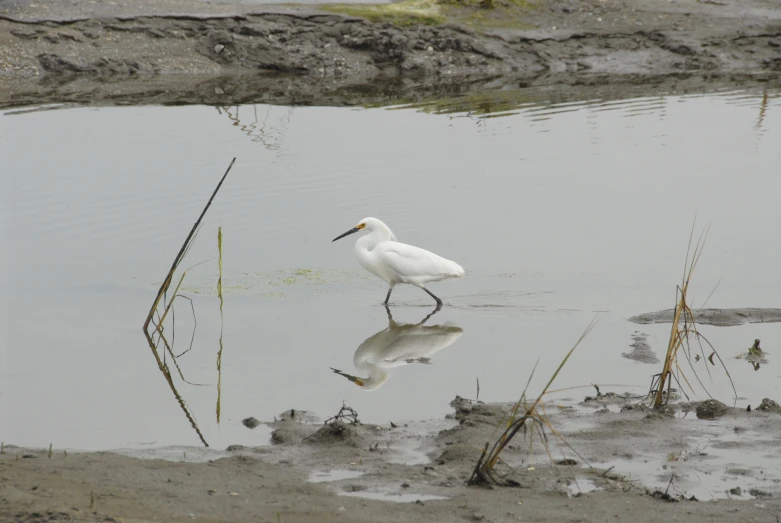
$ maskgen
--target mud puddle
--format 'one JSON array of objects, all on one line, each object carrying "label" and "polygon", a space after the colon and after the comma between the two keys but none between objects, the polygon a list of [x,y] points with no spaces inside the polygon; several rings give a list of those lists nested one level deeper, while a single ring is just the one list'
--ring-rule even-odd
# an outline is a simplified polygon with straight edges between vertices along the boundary
[{"label": "mud puddle", "polygon": [[365,474],[363,473],[365,472],[342,469],[334,469],[326,471],[317,471],[310,474],[308,481],[315,483],[328,482],[333,482],[358,478]]},{"label": "mud puddle", "polygon": [[628,481],[636,481],[649,489],[701,500],[723,499],[735,497],[767,499],[776,496],[781,484],[781,477],[777,472],[781,464],[774,449],[779,442],[774,434],[781,419],[776,412],[756,411],[756,402],[752,411],[746,412],[747,405],[740,401],[739,408],[723,407],[723,414],[716,419],[699,419],[694,413],[697,406],[684,403],[671,405],[676,414],[661,415],[645,407],[638,399],[595,398],[585,404],[605,405],[589,414],[582,412],[574,416],[556,416],[559,424],[557,428],[565,431],[568,441],[591,465],[621,476]]}]

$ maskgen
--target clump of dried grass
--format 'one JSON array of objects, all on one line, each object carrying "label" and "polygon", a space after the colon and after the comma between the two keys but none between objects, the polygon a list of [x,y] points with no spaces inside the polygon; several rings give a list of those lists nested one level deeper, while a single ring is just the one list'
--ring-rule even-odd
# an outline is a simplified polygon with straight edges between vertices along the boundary
[{"label": "clump of dried grass", "polygon": [[[714,347],[698,329],[696,323],[696,314],[690,305],[689,294],[690,284],[696,267],[702,254],[706,241],[709,228],[705,228],[701,233],[692,252],[692,244],[695,226],[693,224],[689,239],[681,284],[676,287],[676,302],[666,355],[661,372],[654,376],[649,393],[652,405],[657,408],[666,405],[675,390],[672,386],[673,379],[683,392],[682,383],[685,383],[689,390],[693,392],[693,387],[680,367],[678,358],[679,352],[683,352],[691,370],[700,385],[709,397],[711,397],[692,364],[693,357],[697,362],[701,359],[715,365],[714,358],[718,359],[728,378],[737,397],[736,391],[730,375],[723,361]],[[700,353],[693,356],[691,340],[696,342]],[[705,345],[711,353],[706,357]],[[706,362],[706,369],[710,377],[710,370]]]},{"label": "clump of dried grass", "polygon": [[529,377],[525,388],[518,401],[514,406],[509,416],[498,425],[497,429],[506,423],[506,428],[491,447],[489,440],[485,445],[471,476],[468,481],[468,485],[506,485],[511,486],[515,484],[496,477],[494,469],[500,458],[502,452],[519,431],[523,431],[525,435],[529,427],[537,433],[547,453],[551,456],[546,433],[546,428],[565,445],[574,451],[559,432],[552,425],[545,412],[544,405],[542,399],[576,348],[590,332],[598,322],[597,316],[589,324],[575,344],[567,353],[537,398],[529,405],[526,400],[526,392],[536,369],[536,364]]}]

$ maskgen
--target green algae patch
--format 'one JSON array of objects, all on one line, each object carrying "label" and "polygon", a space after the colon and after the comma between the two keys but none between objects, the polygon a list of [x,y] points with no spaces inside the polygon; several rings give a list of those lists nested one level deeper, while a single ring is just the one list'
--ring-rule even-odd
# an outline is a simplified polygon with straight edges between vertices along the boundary
[{"label": "green algae patch", "polygon": [[500,8],[501,9],[482,9],[478,11],[474,11],[462,17],[458,17],[459,21],[474,29],[478,29],[482,28],[489,29],[506,29],[527,30],[536,29],[534,25],[524,22],[522,16],[509,10]]},{"label": "green algae patch", "polygon": [[[262,271],[223,276],[221,286],[221,294],[241,294],[258,295],[268,298],[285,298],[296,295],[306,295],[327,293],[333,291],[333,286],[339,284],[346,284],[368,279],[368,275],[356,272],[339,270],[315,268],[296,268],[273,271]],[[218,295],[218,289],[214,287],[213,276],[206,274],[188,275],[188,283],[182,286],[182,291],[197,295]]]},{"label": "green algae patch", "polygon": [[396,100],[392,107],[386,110],[414,110],[425,113],[443,115],[467,115],[479,118],[490,118],[508,116],[516,114],[523,108],[534,105],[540,101],[535,94],[523,89],[514,89],[516,90],[494,91],[489,90],[466,95],[421,102],[412,102],[402,99]]},{"label": "green algae patch", "polygon": [[433,0],[405,0],[401,2],[389,4],[334,4],[322,6],[321,9],[340,14],[364,18],[372,22],[378,23],[387,22],[400,27],[406,27],[418,25],[438,25],[445,22],[446,18],[441,12],[439,3]]},{"label": "green algae patch", "polygon": [[375,23],[386,22],[399,27],[409,27],[417,25],[440,25],[446,23],[462,23],[475,29],[484,28],[531,29],[535,26],[524,22],[524,11],[538,8],[535,4],[525,0],[402,0],[404,1],[387,4],[335,4],[325,5],[320,8],[326,11],[363,18]]}]

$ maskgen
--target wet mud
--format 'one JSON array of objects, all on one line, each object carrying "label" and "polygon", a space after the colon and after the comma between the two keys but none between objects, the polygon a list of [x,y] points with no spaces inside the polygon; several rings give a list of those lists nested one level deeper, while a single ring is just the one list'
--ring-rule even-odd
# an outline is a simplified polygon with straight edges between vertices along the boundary
[{"label": "wet mud", "polygon": [[220,106],[263,104],[302,106],[380,106],[404,104],[417,105],[426,104],[422,109],[434,111],[473,111],[479,114],[510,110],[521,104],[532,102],[562,102],[577,99],[623,100],[641,96],[680,95],[709,92],[715,89],[740,87],[748,89],[781,88],[781,78],[757,77],[739,74],[720,77],[687,74],[653,77],[639,75],[607,76],[596,75],[580,76],[547,74],[533,78],[521,78],[509,75],[487,77],[473,76],[457,78],[425,78],[397,77],[390,79],[365,79],[353,78],[327,79],[287,74],[229,74],[225,75],[157,75],[149,77],[134,76],[105,79],[82,75],[48,75],[41,77],[0,77],[0,108],[12,113],[29,110],[52,109],[85,106],[176,105],[202,104]]},{"label": "wet mud", "polygon": [[325,424],[308,416],[279,415],[270,425],[275,429],[271,446],[248,447],[237,445],[196,458],[200,463],[137,458],[108,453],[74,453],[38,451],[6,445],[0,459],[0,518],[34,522],[43,517],[82,521],[142,520],[153,516],[171,521],[202,519],[217,521],[271,520],[294,521],[365,521],[367,510],[375,521],[506,521],[510,520],[569,521],[575,513],[589,521],[609,519],[710,521],[729,515],[738,519],[771,521],[781,513],[781,485],[778,432],[781,425],[778,404],[767,398],[762,401],[764,408],[751,411],[711,401],[670,405],[660,412],[649,408],[635,396],[610,392],[575,403],[564,402],[548,405],[550,422],[566,439],[566,446],[549,432],[550,457],[535,434],[521,434],[506,448],[496,472],[516,487],[488,488],[465,486],[481,450],[512,407],[507,404],[488,404],[457,397],[453,402],[454,413],[442,420],[381,426],[340,419]]},{"label": "wet mud", "polygon": [[[697,309],[693,311],[697,323],[718,326],[734,326],[749,323],[774,323],[781,322],[781,309],[761,308],[742,308],[740,309]],[[629,321],[640,324],[667,323],[672,323],[674,316],[674,309],[660,311],[638,315],[630,318]]]},{"label": "wet mud", "polygon": [[[543,4],[525,4],[512,14],[524,28],[473,23],[474,7],[450,12],[442,23],[400,25],[322,11],[313,6],[255,6],[147,0],[130,8],[102,6],[91,15],[79,1],[42,7],[17,0],[0,8],[0,107],[15,107],[36,103],[238,103],[242,102],[315,103],[370,103],[390,90],[397,96],[426,89],[463,91],[508,75],[516,85],[546,77],[547,84],[633,82],[669,75],[695,75],[720,78],[734,74],[774,81],[781,69],[781,14],[767,1],[709,3],[685,0],[673,4],[557,0]],[[244,76],[233,81],[215,78],[240,74]]]}]

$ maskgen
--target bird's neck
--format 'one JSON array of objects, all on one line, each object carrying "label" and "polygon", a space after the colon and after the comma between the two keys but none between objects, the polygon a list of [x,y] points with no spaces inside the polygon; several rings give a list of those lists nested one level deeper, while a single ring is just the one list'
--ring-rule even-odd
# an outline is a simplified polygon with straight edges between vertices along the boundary
[{"label": "bird's neck", "polygon": [[364,384],[363,387],[366,390],[374,390],[380,387],[388,380],[389,376],[388,372],[384,369],[376,365],[372,364],[364,363],[363,370],[368,372],[368,378],[361,378]]},{"label": "bird's neck", "polygon": [[356,243],[356,248],[371,251],[377,245],[382,242],[387,241],[395,240],[395,237],[389,229],[376,229],[370,233],[360,238]]}]

